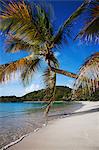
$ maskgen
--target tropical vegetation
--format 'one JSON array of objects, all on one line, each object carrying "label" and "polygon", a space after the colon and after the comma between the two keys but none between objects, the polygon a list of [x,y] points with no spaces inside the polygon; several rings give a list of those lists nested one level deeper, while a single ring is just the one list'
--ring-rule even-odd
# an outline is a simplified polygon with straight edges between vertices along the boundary
[{"label": "tropical vegetation", "polygon": [[[4,96],[0,97],[0,102],[17,102],[32,101],[42,101],[46,102],[44,101],[49,101],[49,95],[46,94],[46,89],[42,89],[42,90],[35,91],[24,95],[25,96],[20,97],[10,96]],[[71,94],[71,89],[69,87],[61,86],[56,86],[55,96],[54,97],[55,101],[58,101],[69,100],[69,98]]]},{"label": "tropical vegetation", "polygon": [[[45,102],[49,101],[49,95],[46,94],[46,89],[41,89],[43,90],[34,91],[30,93],[26,94],[25,95],[20,97],[12,96],[4,96],[0,97],[0,102],[26,102],[41,101]],[[67,101],[69,101],[67,102],[71,101],[71,97],[72,89],[68,87],[64,86],[56,86],[56,88],[54,98],[55,101],[62,101],[60,102],[65,101],[63,102]],[[98,89],[95,93],[91,94],[91,97],[87,92],[87,95],[83,94],[83,96],[80,92],[80,95],[78,97],[77,96],[75,100],[77,101],[78,99],[78,101],[81,100],[86,101],[84,100],[91,101],[98,101],[99,99],[99,94]]]},{"label": "tropical vegetation", "polygon": [[[74,93],[73,96],[77,98],[78,96],[81,100],[81,96],[87,100],[89,97],[89,99],[93,99],[95,100],[97,94],[94,94],[99,92],[99,52],[96,52],[88,58],[87,59],[83,65],[81,67],[79,71],[78,77],[75,81],[73,92]],[[84,27],[79,33],[76,37],[75,39],[79,38],[83,43],[87,43],[87,44],[91,42],[91,43],[93,42],[97,44],[99,44],[99,1],[97,0],[93,1],[91,1],[89,7],[87,9],[87,16],[86,23]],[[91,97],[93,98],[90,98]]]},{"label": "tropical vegetation", "polygon": [[[85,71],[86,69],[86,76],[87,74],[87,70],[90,69],[90,66],[93,66],[93,61],[91,61],[91,64],[89,63],[91,58],[95,57],[97,59],[94,59],[96,63],[95,64],[99,63],[99,53],[98,53],[94,55],[88,60],[88,64],[83,66],[81,70],[80,71],[79,75],[63,70],[62,71],[59,67],[59,63],[55,55],[55,50],[64,40],[67,41],[67,36],[70,36],[71,25],[79,15],[83,13],[83,11],[87,8],[90,3],[90,1],[84,1],[84,3],[67,19],[66,19],[62,25],[56,33],[55,32],[50,20],[49,16],[49,12],[46,11],[46,9],[36,4],[31,5],[28,1],[23,0],[15,1],[16,0],[10,1],[4,1],[0,0],[1,5],[0,3],[1,8],[0,13],[0,29],[6,36],[6,48],[7,46],[6,52],[16,52],[22,50],[26,50],[24,51],[28,52],[28,56],[17,61],[2,65],[0,65],[0,82],[4,82],[7,80],[11,79],[11,76],[16,72],[20,72],[22,81],[26,84],[31,80],[33,75],[37,69],[38,69],[42,62],[43,61],[45,62],[47,66],[43,76],[46,84],[47,90],[49,94],[49,102],[46,113],[47,112],[49,111],[50,105],[54,99],[55,92],[56,78],[56,73],[64,75],[77,79],[75,86],[76,85],[77,85],[75,89],[79,89],[80,84],[77,82],[82,83],[84,79],[83,70]],[[93,73],[96,72],[95,70]],[[97,69],[97,64],[96,67]],[[92,80],[93,82],[93,77]]]},{"label": "tropical vegetation", "polygon": [[88,9],[87,10],[88,16],[86,20],[86,23],[84,27],[79,33],[76,37],[77,38],[83,39],[84,42],[93,42],[93,41],[97,43],[99,43],[99,0],[94,0],[96,1],[91,1]]},{"label": "tropical vegetation", "polygon": [[81,96],[85,95],[85,97],[89,95],[90,97],[91,95],[92,94],[97,91],[99,91],[99,52],[98,52],[94,54],[89,57],[82,66],[79,71],[78,77],[75,81],[74,87],[73,90],[74,94],[73,94],[75,98],[80,97],[81,99]]}]

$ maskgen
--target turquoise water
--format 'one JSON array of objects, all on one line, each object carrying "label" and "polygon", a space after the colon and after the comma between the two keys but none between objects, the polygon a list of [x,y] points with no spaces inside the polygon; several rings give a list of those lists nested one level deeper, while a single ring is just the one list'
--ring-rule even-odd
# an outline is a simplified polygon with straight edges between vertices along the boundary
[{"label": "turquoise water", "polygon": [[13,141],[14,141],[23,135],[28,133],[32,131],[38,127],[40,127],[44,122],[44,117],[43,112],[40,111],[40,112],[37,111],[37,113],[29,113],[29,110],[37,110],[42,107],[45,105],[44,103],[40,102],[31,102],[33,103],[28,102],[26,103],[0,103],[0,148],[1,148],[6,145]]},{"label": "turquoise water", "polygon": [[[45,106],[47,104],[40,102],[24,102],[22,103],[0,103],[0,148],[1,148],[6,145],[14,141],[15,141],[22,136],[28,133],[32,132],[37,128],[41,128],[43,124],[44,124],[46,120],[44,114],[44,109],[39,109]],[[69,102],[65,103],[56,102],[50,111],[49,116],[51,116],[47,119],[50,119],[48,120],[59,117],[58,116],[58,114],[64,114],[72,112],[81,107],[81,106],[80,102],[79,104],[73,102]]]},{"label": "turquoise water", "polygon": [[0,118],[10,117],[20,115],[26,112],[26,110],[33,108],[32,109],[34,108],[37,109],[43,107],[45,104],[41,102],[35,102],[29,103],[31,102],[28,102],[24,103],[0,103]]}]

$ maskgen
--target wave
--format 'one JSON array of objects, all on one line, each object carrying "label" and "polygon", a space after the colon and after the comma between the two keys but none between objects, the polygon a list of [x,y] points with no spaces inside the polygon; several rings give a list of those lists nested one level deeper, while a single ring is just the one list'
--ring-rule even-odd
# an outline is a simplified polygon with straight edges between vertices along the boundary
[{"label": "wave", "polygon": [[[14,145],[22,141],[23,139],[31,134],[33,134],[33,133],[38,131],[40,128],[36,128],[34,131],[28,134],[26,134],[22,136],[18,139],[13,142],[10,143],[0,149],[1,150],[5,150]],[[48,124],[43,124],[41,128],[46,126]]]}]

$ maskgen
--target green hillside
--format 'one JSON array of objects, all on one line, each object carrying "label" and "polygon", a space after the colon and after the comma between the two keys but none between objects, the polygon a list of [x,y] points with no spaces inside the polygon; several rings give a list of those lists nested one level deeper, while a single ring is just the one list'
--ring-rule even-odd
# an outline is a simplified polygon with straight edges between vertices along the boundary
[{"label": "green hillside", "polygon": [[[36,91],[35,91],[25,95],[21,97],[11,96],[4,96],[0,97],[0,102],[14,102],[29,101],[43,101],[48,100],[48,93],[46,96],[46,92],[45,89],[40,90]],[[71,93],[71,89],[69,87],[63,86],[58,86],[56,87],[55,100],[59,100],[68,99],[69,98]]]},{"label": "green hillside", "polygon": [[[35,91],[27,94],[21,97],[11,96],[4,96],[0,97],[0,102],[16,102],[31,101],[46,101],[50,100],[48,98],[49,94],[46,94],[46,90],[44,89],[36,91]],[[58,86],[56,87],[55,100],[59,101],[64,100],[70,100],[71,94],[71,89],[69,87],[63,86]],[[92,101],[99,101],[99,91],[98,89],[95,93],[90,96],[87,95],[86,97],[85,95],[75,99],[76,100]]]}]

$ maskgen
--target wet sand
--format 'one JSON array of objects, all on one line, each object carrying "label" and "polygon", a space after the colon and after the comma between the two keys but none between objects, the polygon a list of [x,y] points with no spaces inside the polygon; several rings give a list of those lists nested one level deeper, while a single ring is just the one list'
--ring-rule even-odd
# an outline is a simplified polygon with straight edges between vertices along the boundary
[{"label": "wet sand", "polygon": [[[38,128],[42,128],[43,124],[47,123],[46,122],[46,119],[44,114],[44,110],[38,109],[34,109],[35,107],[34,108],[35,104],[37,107],[37,103],[3,103],[5,104],[1,104],[0,109],[0,148],[1,148],[8,145],[13,143],[17,141],[20,141],[20,137],[21,138],[30,133],[32,133]],[[66,102],[56,102],[52,108],[51,109],[49,113],[48,121],[66,116],[66,114],[72,113],[81,108],[84,105],[80,102],[68,101]],[[7,112],[5,111],[6,109],[7,111]]]},{"label": "wet sand", "polygon": [[11,146],[13,147],[8,148],[8,150],[67,150],[98,150],[99,148],[99,101],[97,102],[82,102],[83,106],[82,108],[78,110],[73,113],[69,114],[67,117],[51,121],[49,123],[46,127],[44,127],[38,131],[29,135],[20,142],[15,145]]}]

